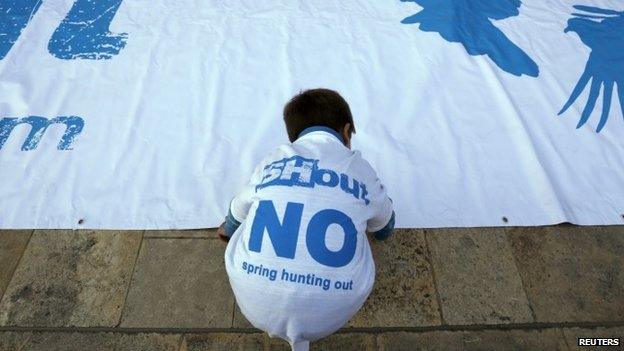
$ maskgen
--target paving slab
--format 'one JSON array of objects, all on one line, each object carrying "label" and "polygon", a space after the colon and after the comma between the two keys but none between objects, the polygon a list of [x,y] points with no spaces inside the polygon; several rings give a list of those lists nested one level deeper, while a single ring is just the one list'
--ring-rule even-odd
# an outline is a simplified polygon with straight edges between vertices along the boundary
[{"label": "paving slab", "polygon": [[0,303],[0,325],[21,326],[39,326],[62,327],[70,326],[91,327],[95,326],[112,327],[118,324],[142,236],[142,232],[130,231],[87,231],[37,230],[33,234],[8,287]]},{"label": "paving slab", "polygon": [[[289,344],[285,341],[281,339],[277,338],[269,338],[271,339],[267,339],[268,346],[267,344],[266,350],[271,351],[290,351],[292,350]],[[312,348],[312,344],[310,348],[311,350]]]},{"label": "paving slab", "polygon": [[537,322],[585,322],[618,321],[624,320],[624,226],[596,227],[583,227],[568,225],[560,226],[533,228],[509,228],[507,232],[525,288],[526,293],[533,310]]},{"label": "paving slab", "polygon": [[268,337],[260,333],[211,333],[209,334],[193,334],[185,335],[181,346],[180,351],[253,351],[265,350]]},{"label": "paving slab", "polygon": [[231,327],[234,304],[234,299],[224,267],[224,257],[225,243],[218,240],[190,239],[154,239],[146,238],[142,245],[124,310],[121,327],[165,327],[190,328]]},{"label": "paving slab", "polygon": [[[571,351],[589,351],[587,350],[596,351],[607,351],[624,350],[624,327],[612,327],[610,328],[569,328],[563,329],[563,333],[566,339],[568,345]],[[578,346],[578,338],[619,338],[619,346],[590,346],[592,347],[584,346]]]},{"label": "paving slab", "polygon": [[177,238],[196,238],[213,239],[217,239],[216,228],[212,228],[208,229],[184,230],[147,230],[144,234],[146,238],[168,238],[172,239]]},{"label": "paving slab", "polygon": [[383,326],[387,327],[440,325],[441,321],[434,286],[431,266],[428,261],[426,245],[423,230],[407,229],[396,230],[392,237],[384,241],[370,240],[376,267],[376,278],[373,290],[363,307],[352,319],[347,325],[354,327],[370,327]]},{"label": "paving slab", "polygon": [[33,230],[0,230],[0,298],[1,298],[25,249]]},{"label": "paving slab", "polygon": [[435,331],[418,333],[404,332],[389,332],[378,334],[379,351],[417,351],[421,350],[434,351],[462,350],[469,351],[488,351],[492,350],[503,351],[521,351],[528,350],[537,351],[541,350],[548,351],[568,351],[562,332],[556,329],[542,329],[540,330],[494,330],[472,331]]},{"label": "paving slab", "polygon": [[378,350],[376,343],[376,335],[363,333],[338,333],[312,343],[311,342],[310,351],[327,351],[331,350],[352,351],[374,351]]},{"label": "paving slab", "polygon": [[161,351],[178,351],[181,335],[167,334],[169,335],[138,333],[140,334],[98,333],[56,332],[0,332],[0,350],[23,351],[83,351],[87,350],[92,351],[136,351],[140,350]]},{"label": "paving slab", "polygon": [[512,252],[503,228],[464,228],[460,229],[437,229],[425,231],[441,304],[444,322],[451,325],[526,323],[533,320],[527,298],[525,294]]},{"label": "paving slab", "polygon": [[[275,351],[290,351],[291,349],[287,342],[278,338],[269,338],[267,334],[259,333],[209,333],[207,334],[193,334],[185,335],[180,351],[228,351],[232,350],[243,351],[256,351],[260,350]],[[310,351],[331,351],[335,350],[346,351],[372,351],[377,350],[376,343],[376,336],[372,334],[360,333],[337,333],[318,341],[312,342],[310,346]]]},{"label": "paving slab", "polygon": [[[317,341],[312,342],[310,345],[310,351],[375,351],[378,349],[376,343],[376,335],[365,333],[336,333]],[[273,351],[290,351],[291,349],[288,343],[281,339],[273,338],[268,340],[268,350]]]},{"label": "paving slab", "polygon": [[254,327],[247,319],[242,313],[239,308],[238,305],[235,305],[235,310],[234,312],[233,325],[231,325],[235,328],[254,328]]}]

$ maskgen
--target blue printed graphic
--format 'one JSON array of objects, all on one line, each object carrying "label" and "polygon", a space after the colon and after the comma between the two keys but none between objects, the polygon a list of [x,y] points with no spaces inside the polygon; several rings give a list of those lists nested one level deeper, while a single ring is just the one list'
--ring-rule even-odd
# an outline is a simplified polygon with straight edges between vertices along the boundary
[{"label": "blue printed graphic", "polygon": [[277,256],[287,258],[294,258],[298,239],[298,235],[303,209],[303,204],[288,202],[282,223],[281,224],[272,201],[264,200],[259,202],[253,222],[250,234],[249,247],[249,251],[261,252],[264,233],[267,232],[274,249]]},{"label": "blue printed graphic", "polygon": [[[90,59],[94,60],[109,59],[118,54],[126,46],[127,33],[111,33],[109,27],[115,15],[123,0],[76,0],[66,17],[55,31],[48,45],[48,49],[51,54],[60,59]],[[24,29],[31,20],[41,5],[42,0],[1,0],[0,5],[0,60],[4,58],[18,39]]]},{"label": "blue printed graphic", "polygon": [[268,186],[277,186],[275,185],[291,186],[314,187],[314,183],[312,180],[312,171],[317,168],[318,160],[308,159],[295,155],[295,156],[277,161],[265,166],[263,178],[261,184],[257,185],[257,189],[261,189]]},{"label": "blue printed graphic", "polygon": [[0,3],[0,61],[4,58],[13,46],[19,37],[21,33],[37,11],[43,0],[2,0]]},{"label": "blue printed graphic", "polygon": [[[250,275],[267,278],[271,283],[276,281],[294,283],[304,285],[320,287],[323,291],[328,291],[331,286],[331,279],[316,275],[315,273],[299,273],[284,269],[283,267],[279,275],[277,270],[260,264],[250,263],[243,261],[241,266],[243,271],[249,276]],[[352,280],[348,282],[335,281],[334,286],[336,289],[353,290],[353,282]],[[280,279],[277,281],[278,275]]]},{"label": "blue printed graphic", "polygon": [[[350,263],[354,257],[357,245],[357,230],[351,218],[343,212],[332,209],[327,209],[318,212],[311,217],[306,230],[306,246],[311,257],[319,263],[331,267],[341,267]],[[261,253],[264,233],[267,233],[276,255],[283,258],[294,259],[295,257],[304,205],[300,203],[287,202],[283,220],[279,218],[273,201],[261,199],[255,213],[249,239],[249,251]],[[326,245],[325,239],[327,230],[332,223],[338,225],[343,229],[344,237],[342,248],[337,251],[330,250]],[[343,288],[348,290],[348,285]]]},{"label": "blue printed graphic", "polygon": [[362,199],[367,206],[371,201],[367,198],[368,192],[365,184],[349,177],[348,175],[327,169],[322,169],[318,167],[319,160],[309,159],[296,155],[289,158],[285,158],[274,162],[264,167],[263,177],[260,184],[256,186],[256,191],[271,186],[297,186],[313,188],[317,185],[329,187],[336,187],[340,184],[340,189],[346,193],[353,195],[354,199]]},{"label": "blue printed graphic", "polygon": [[569,19],[565,32],[573,32],[577,33],[582,42],[592,50],[585,68],[570,97],[558,114],[563,114],[577,99],[591,80],[591,85],[589,89],[589,96],[577,126],[580,129],[588,120],[595,107],[596,102],[599,96],[601,87],[603,88],[603,103],[601,116],[595,132],[599,132],[604,128],[609,116],[613,92],[617,84],[620,106],[624,115],[624,12],[587,6],[578,5],[573,7],[588,14],[573,13],[574,18]]},{"label": "blue printed graphic", "polygon": [[49,126],[56,123],[65,124],[66,129],[57,147],[58,150],[71,150],[70,146],[78,134],[80,134],[84,126],[84,122],[82,118],[74,116],[64,117],[59,117],[52,119],[48,119],[43,117],[33,116],[29,116],[21,119],[15,118],[3,118],[0,122],[0,150],[2,149],[6,141],[15,127],[21,124],[29,124],[31,128],[29,133],[24,142],[21,148],[22,152],[36,149],[41,138]]},{"label": "blue printed graphic", "polygon": [[127,33],[110,33],[109,26],[123,0],[77,0],[67,16],[53,34],[48,46],[49,52],[56,57],[62,59],[109,59],[118,54],[126,46]]},{"label": "blue printed graphic", "polygon": [[420,12],[404,19],[401,23],[408,24],[420,23],[419,29],[428,32],[438,32],[446,41],[461,43],[470,55],[487,55],[498,67],[507,72],[517,76],[524,74],[534,77],[539,76],[539,69],[536,63],[521,49],[493,24],[491,20],[499,20],[519,15],[521,0],[400,0],[404,2],[414,2],[424,8]]},{"label": "blue printed graphic", "polygon": [[[351,218],[341,211],[330,209],[326,209],[317,213],[311,218],[307,228],[306,243],[310,255],[318,262],[324,265],[332,267],[341,267],[346,265],[351,262],[355,254],[357,243],[357,230]],[[345,235],[342,248],[337,251],[330,250],[326,245],[326,240],[327,229],[332,224],[337,224],[342,227]]]}]

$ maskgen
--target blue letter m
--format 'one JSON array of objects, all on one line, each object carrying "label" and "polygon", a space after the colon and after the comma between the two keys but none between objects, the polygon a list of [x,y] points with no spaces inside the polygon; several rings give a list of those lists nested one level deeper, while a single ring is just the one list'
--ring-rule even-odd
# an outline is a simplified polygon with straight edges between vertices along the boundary
[{"label": "blue letter m", "polygon": [[249,250],[257,252],[261,252],[262,241],[265,230],[268,234],[274,249],[277,256],[292,259],[295,255],[301,218],[303,210],[303,204],[297,203],[287,203],[283,221],[281,224],[277,215],[276,210],[272,201],[261,200],[257,208],[251,230],[249,244]]},{"label": "blue letter m", "polygon": [[66,130],[61,139],[57,147],[60,150],[71,150],[70,145],[78,134],[82,131],[84,124],[83,119],[75,116],[63,117],[58,117],[50,120],[44,117],[32,116],[21,118],[5,118],[0,121],[0,150],[13,130],[17,125],[26,123],[30,125],[31,129],[21,148],[22,151],[32,150],[36,148],[42,136],[46,130],[51,124],[62,123],[66,125]]}]

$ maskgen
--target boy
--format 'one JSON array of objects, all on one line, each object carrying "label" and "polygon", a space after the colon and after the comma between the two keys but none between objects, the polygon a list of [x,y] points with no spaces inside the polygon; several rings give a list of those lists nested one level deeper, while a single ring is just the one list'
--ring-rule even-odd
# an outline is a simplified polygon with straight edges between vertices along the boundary
[{"label": "boy", "polygon": [[372,167],[363,159],[358,151],[351,151],[351,137],[355,130],[349,106],[337,92],[325,89],[307,90],[292,98],[284,109],[284,119],[291,144],[282,145],[261,162],[240,194],[232,200],[226,220],[218,230],[219,237],[229,242],[225,252],[225,263],[230,282],[241,311],[254,326],[289,342],[294,351],[308,350],[309,342],[325,337],[342,327],[361,307],[370,293],[374,282],[375,269],[366,233],[374,233],[375,238],[382,240],[390,236],[394,226],[394,213],[391,201]]}]

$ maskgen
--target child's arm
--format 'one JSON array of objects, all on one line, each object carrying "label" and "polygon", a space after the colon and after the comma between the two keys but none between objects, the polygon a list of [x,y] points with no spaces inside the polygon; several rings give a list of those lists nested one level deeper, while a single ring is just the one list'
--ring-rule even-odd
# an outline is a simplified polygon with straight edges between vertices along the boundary
[{"label": "child's arm", "polygon": [[240,226],[241,222],[234,218],[232,214],[230,209],[227,216],[226,216],[225,220],[218,229],[217,232],[218,237],[223,241],[228,242],[230,238],[238,228]]},{"label": "child's arm", "polygon": [[223,230],[226,237],[231,237],[241,224],[241,222],[245,220],[252,202],[252,197],[255,190],[255,185],[247,184],[239,194],[231,200],[229,207],[228,213],[223,224]]},{"label": "child's arm", "polygon": [[395,223],[395,212],[393,211],[390,219],[387,224],[383,228],[372,233],[376,239],[380,240],[384,240],[391,236],[393,234]]},{"label": "child's arm", "polygon": [[262,163],[256,167],[249,181],[238,194],[231,200],[226,218],[224,222],[217,232],[218,237],[227,242],[241,224],[246,218],[253,201],[253,197],[256,191],[256,185],[258,185],[262,179],[263,163]]},{"label": "child's arm", "polygon": [[392,201],[388,196],[385,188],[378,178],[371,192],[371,200],[370,205],[373,206],[374,214],[367,222],[367,232],[372,233],[377,240],[384,240],[391,236],[393,232],[395,223],[395,214]]}]

